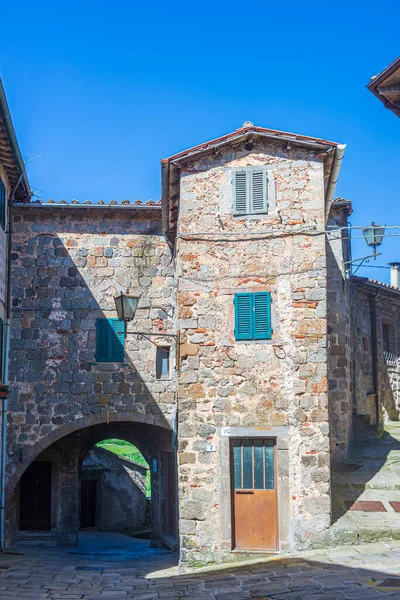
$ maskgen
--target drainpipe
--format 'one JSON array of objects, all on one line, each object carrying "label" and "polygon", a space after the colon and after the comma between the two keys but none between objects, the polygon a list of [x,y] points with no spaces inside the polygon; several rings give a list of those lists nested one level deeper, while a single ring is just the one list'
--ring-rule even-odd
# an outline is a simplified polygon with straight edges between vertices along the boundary
[{"label": "drainpipe", "polygon": [[[12,240],[12,205],[15,193],[24,176],[22,172],[17,182],[9,197],[7,223],[8,227],[7,236],[7,263],[6,296],[6,312],[5,331],[3,361],[3,383],[7,386],[8,380],[8,362],[11,316],[11,262]],[[7,398],[2,398],[2,405],[1,443],[0,487],[0,549],[3,553],[5,549],[5,489],[6,467],[6,445],[7,423]]]},{"label": "drainpipe", "polygon": [[377,331],[376,308],[376,298],[378,294],[374,294],[376,295],[370,297],[371,330],[372,352],[372,370],[373,388],[375,396],[376,426],[378,426],[380,414],[379,407],[378,377],[378,368],[377,345]]},{"label": "drainpipe", "polygon": [[329,181],[326,192],[326,220],[328,219],[331,205],[336,184],[338,180],[341,163],[343,159],[344,153],[347,145],[342,144],[338,144],[335,149],[335,152],[331,168],[331,172],[330,174]]}]

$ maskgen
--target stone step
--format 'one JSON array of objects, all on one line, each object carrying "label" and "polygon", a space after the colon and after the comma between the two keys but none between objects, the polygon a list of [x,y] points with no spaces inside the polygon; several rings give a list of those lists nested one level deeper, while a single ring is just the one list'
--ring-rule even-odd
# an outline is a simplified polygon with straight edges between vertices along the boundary
[{"label": "stone step", "polygon": [[331,543],[334,545],[350,545],[378,541],[380,542],[394,540],[400,540],[400,520],[394,522],[392,518],[393,513],[355,513],[348,512],[333,524],[330,531],[331,535]]},{"label": "stone step", "polygon": [[17,537],[16,535],[15,545],[20,546],[36,546],[57,547],[57,536],[56,532],[28,532],[18,532]]},{"label": "stone step", "polygon": [[368,501],[378,501],[382,502],[388,512],[391,512],[395,518],[400,520],[400,513],[396,513],[390,504],[390,501],[400,502],[400,490],[382,490],[368,489],[360,491],[361,490],[350,488],[344,488],[346,489],[333,490],[333,499],[340,502],[357,501],[355,500]]}]

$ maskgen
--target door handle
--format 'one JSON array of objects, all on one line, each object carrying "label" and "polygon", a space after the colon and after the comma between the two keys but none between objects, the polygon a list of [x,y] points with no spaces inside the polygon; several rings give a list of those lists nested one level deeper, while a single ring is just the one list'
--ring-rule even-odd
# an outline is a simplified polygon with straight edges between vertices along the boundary
[{"label": "door handle", "polygon": [[235,493],[238,494],[254,494],[254,491],[252,490],[235,490]]}]

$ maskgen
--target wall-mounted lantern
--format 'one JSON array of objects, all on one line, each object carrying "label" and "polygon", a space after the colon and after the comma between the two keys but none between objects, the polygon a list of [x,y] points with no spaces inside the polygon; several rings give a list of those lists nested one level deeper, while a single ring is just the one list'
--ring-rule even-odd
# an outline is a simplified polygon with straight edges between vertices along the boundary
[{"label": "wall-mounted lantern", "polygon": [[[376,261],[376,257],[381,255],[382,253],[377,254],[376,250],[382,243],[385,230],[385,226],[377,225],[373,221],[370,227],[366,227],[361,230],[368,246],[373,247],[373,255],[366,256],[358,259],[353,259],[349,261],[345,261],[343,264],[343,271],[345,279],[349,279],[351,275],[355,275],[358,270],[364,263],[368,263],[372,257]],[[353,264],[356,268],[352,271]]]},{"label": "wall-mounted lantern", "polygon": [[121,291],[120,295],[114,298],[116,308],[118,316],[118,319],[125,321],[125,322],[133,320],[140,300],[140,296],[134,295],[129,294],[128,292],[124,293]]},{"label": "wall-mounted lantern", "polygon": [[121,291],[120,295],[114,298],[118,319],[123,320],[125,325],[125,336],[130,335],[134,335],[138,336],[138,339],[147,339],[157,347],[161,348],[157,343],[150,339],[150,336],[160,337],[173,339],[175,341],[176,349],[176,369],[179,370],[179,333],[169,333],[134,331],[127,331],[127,323],[134,319],[140,300],[140,295],[129,294],[127,290],[125,293]]},{"label": "wall-mounted lantern", "polygon": [[376,248],[380,246],[382,242],[385,230],[385,227],[378,225],[372,222],[370,227],[364,228],[362,231],[367,244],[374,249],[374,258],[376,258]]}]

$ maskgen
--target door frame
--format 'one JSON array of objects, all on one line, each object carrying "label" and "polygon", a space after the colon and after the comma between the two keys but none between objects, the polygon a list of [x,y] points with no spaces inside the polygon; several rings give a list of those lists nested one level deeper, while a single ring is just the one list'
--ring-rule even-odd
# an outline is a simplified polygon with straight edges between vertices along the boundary
[{"label": "door frame", "polygon": [[[275,553],[280,551],[280,526],[279,495],[277,459],[277,436],[257,435],[235,435],[233,436],[229,436],[229,461],[230,467],[229,471],[230,475],[231,525],[231,551],[245,553]],[[276,501],[276,532],[275,549],[236,549],[235,545],[236,541],[235,524],[235,504],[234,481],[234,475],[233,452],[234,441],[239,441],[242,440],[272,440],[274,444],[274,478]]]}]

